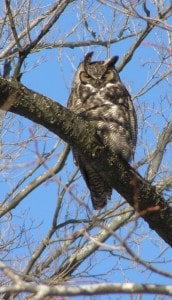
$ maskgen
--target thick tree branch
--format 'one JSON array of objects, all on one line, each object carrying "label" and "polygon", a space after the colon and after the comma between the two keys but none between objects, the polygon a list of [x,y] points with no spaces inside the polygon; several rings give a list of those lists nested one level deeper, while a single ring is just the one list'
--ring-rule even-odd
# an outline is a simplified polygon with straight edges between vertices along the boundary
[{"label": "thick tree branch", "polygon": [[96,132],[94,128],[91,124],[59,104],[43,96],[28,89],[19,83],[14,81],[10,82],[2,78],[0,80],[0,106],[2,110],[10,111],[25,117],[33,121],[42,125],[56,134],[65,141],[71,145],[74,145],[84,153],[88,160],[106,181],[108,177],[108,183],[121,194],[136,211],[148,222],[150,227],[156,231],[168,244],[172,246],[172,209],[156,190],[152,185],[146,181],[127,163],[117,156],[112,154],[102,145],[100,143],[96,137]]}]

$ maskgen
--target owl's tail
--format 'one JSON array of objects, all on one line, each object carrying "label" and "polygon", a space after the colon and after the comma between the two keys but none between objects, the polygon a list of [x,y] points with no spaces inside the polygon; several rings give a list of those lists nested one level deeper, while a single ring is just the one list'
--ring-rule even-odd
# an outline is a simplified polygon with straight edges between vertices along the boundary
[{"label": "owl's tail", "polygon": [[90,191],[91,198],[94,209],[99,210],[97,209],[102,209],[107,203],[107,202],[111,197],[112,192],[112,188],[108,185],[90,164],[90,163],[85,160],[85,158],[77,153],[74,153],[75,159],[77,163],[87,185]]},{"label": "owl's tail", "polygon": [[105,206],[106,206],[108,200],[110,200],[112,192],[112,190],[94,170],[93,171],[91,175],[91,173],[90,172],[89,177],[92,175],[92,180],[91,178],[88,184],[86,180],[86,182],[88,187],[90,191],[91,198],[94,209],[99,210],[97,209],[101,209]]}]

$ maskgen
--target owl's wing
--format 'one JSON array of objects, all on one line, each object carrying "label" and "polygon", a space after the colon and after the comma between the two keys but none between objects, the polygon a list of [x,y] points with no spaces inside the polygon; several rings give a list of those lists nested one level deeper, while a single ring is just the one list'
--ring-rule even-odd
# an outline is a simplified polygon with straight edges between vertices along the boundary
[{"label": "owl's wing", "polygon": [[94,209],[102,209],[107,203],[107,202],[111,197],[112,192],[112,188],[108,185],[90,164],[90,163],[86,161],[85,157],[84,157],[79,153],[75,150],[73,150],[75,162],[78,165],[81,172],[90,191],[91,198]]}]

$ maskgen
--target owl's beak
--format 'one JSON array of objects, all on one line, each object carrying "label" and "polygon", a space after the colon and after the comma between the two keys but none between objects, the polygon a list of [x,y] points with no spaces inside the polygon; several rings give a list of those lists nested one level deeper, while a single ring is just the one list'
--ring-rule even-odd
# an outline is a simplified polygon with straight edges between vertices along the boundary
[{"label": "owl's beak", "polygon": [[101,86],[102,82],[102,80],[100,79],[96,79],[95,82],[95,84],[97,88]]},{"label": "owl's beak", "polygon": [[95,81],[97,86],[98,84],[99,86],[100,81],[101,80],[97,79]]}]

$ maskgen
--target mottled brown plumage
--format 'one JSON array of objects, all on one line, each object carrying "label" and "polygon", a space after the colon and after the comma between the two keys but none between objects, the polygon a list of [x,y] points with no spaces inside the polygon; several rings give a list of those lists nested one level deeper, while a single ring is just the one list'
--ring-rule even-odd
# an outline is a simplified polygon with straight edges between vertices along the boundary
[{"label": "mottled brown plumage", "polygon": [[[86,54],[84,61],[79,66],[74,78],[72,89],[68,102],[68,108],[93,123],[102,142],[105,146],[109,148],[112,152],[121,156],[127,161],[129,161],[133,155],[135,149],[137,132],[137,125],[136,116],[132,101],[129,93],[121,81],[114,65],[118,59],[117,55],[105,61],[99,61],[91,62],[93,52]],[[104,207],[111,196],[112,188],[108,185],[108,181],[104,181],[92,166],[88,163],[86,158],[77,149],[73,149],[74,157],[77,165],[78,165],[90,191],[94,209],[99,209]]]}]

